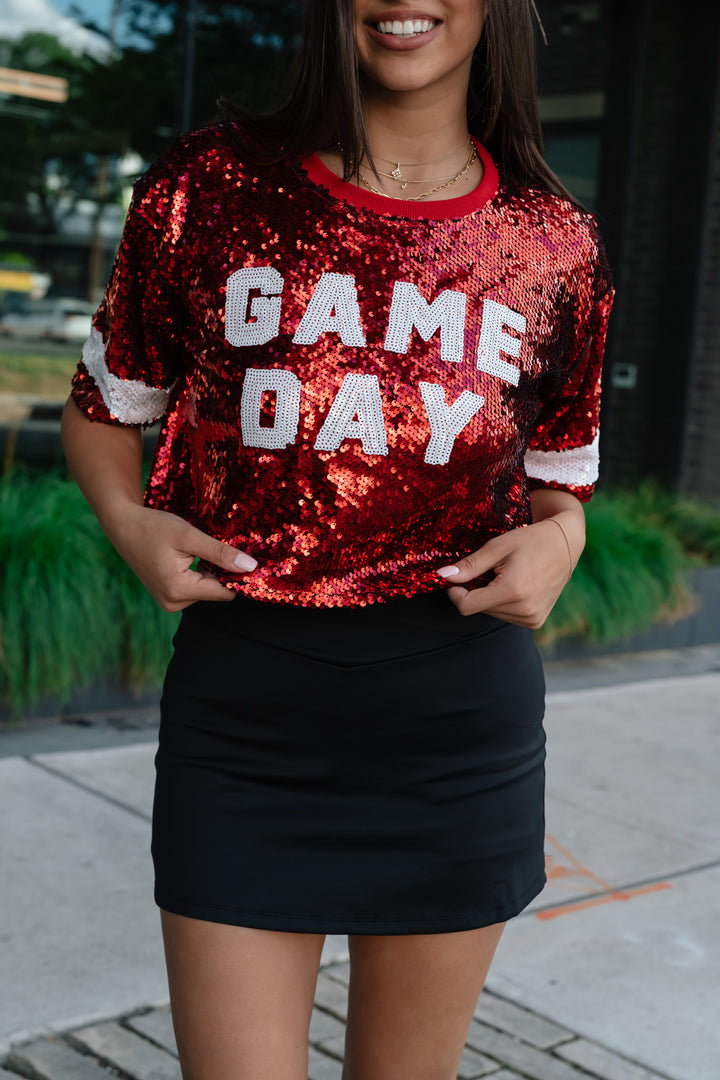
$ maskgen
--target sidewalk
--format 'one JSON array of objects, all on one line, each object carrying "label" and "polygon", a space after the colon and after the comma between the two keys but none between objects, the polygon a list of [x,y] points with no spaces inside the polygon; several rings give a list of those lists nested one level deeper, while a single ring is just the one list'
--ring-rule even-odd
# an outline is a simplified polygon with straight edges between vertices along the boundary
[{"label": "sidewalk", "polygon": [[[473,1019],[459,1073],[459,1079],[518,1080],[528,1077],[538,1080],[588,1080],[588,1075],[614,1080],[660,1080],[666,1075],[650,1071],[604,1047],[486,990]],[[181,1080],[169,1007],[162,1006],[147,1010],[135,1010],[116,1019],[84,1026],[57,1036],[38,1039],[12,1050],[0,1074],[0,1080],[19,1075],[61,1080],[108,1080],[108,1067],[133,1080]],[[319,975],[309,1041],[309,1080],[341,1080],[347,1002],[348,964],[343,962],[325,965]]]},{"label": "sidewalk", "polygon": [[[548,667],[547,889],[506,929],[468,1039],[460,1077],[545,1080],[719,1080],[720,1048],[717,1002],[720,998],[720,935],[716,899],[720,885],[720,827],[717,786],[720,751],[720,647]],[[88,724],[35,724],[0,733],[0,856],[3,868],[0,901],[0,1077],[23,1075],[50,1080],[92,1080],[115,1075],[130,1080],[180,1080],[170,1022],[158,911],[153,904],[149,837],[157,715],[153,709],[138,713],[90,718]],[[327,938],[311,1035],[311,1080],[340,1079],[347,974],[345,938]]]}]

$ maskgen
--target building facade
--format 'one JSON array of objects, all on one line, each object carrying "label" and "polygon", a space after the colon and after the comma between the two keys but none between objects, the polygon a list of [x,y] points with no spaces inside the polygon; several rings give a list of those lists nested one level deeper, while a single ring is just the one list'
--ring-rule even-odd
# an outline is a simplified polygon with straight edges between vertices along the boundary
[{"label": "building facade", "polygon": [[651,475],[678,491],[720,501],[720,238],[720,5],[704,5],[692,14],[673,0],[611,0],[591,3],[545,2],[539,5],[550,45],[538,44],[542,113],[549,160],[575,194],[595,212],[603,230],[618,289],[605,366],[601,452],[603,481],[630,486]]}]

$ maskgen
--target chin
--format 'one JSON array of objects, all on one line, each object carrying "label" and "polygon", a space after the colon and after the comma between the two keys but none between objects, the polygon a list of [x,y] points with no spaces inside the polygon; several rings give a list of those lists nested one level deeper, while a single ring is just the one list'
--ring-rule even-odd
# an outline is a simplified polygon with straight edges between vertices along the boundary
[{"label": "chin", "polygon": [[407,64],[402,68],[398,65],[384,65],[383,69],[365,70],[362,80],[370,87],[393,93],[407,93],[421,91],[432,86],[438,79],[438,73],[429,71],[410,70]]}]

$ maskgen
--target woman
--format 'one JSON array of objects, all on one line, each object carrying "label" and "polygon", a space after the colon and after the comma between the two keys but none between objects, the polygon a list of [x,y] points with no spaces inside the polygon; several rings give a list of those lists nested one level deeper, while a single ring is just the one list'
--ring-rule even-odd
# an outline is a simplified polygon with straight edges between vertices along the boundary
[{"label": "woman", "polygon": [[[153,816],[152,849],[176,1035],[185,1080],[299,1080],[307,1075],[307,1031],[324,933],[348,933],[352,962],[344,1080],[448,1080],[455,1076],[472,1014],[504,925],[543,889],[544,682],[531,630],[543,625],[585,544],[583,508],[596,478],[600,365],[611,298],[609,276],[594,221],[568,198],[542,159],[533,70],[531,0],[426,0],[422,7],[382,0],[310,0],[294,92],[281,112],[258,122],[241,116],[185,137],[138,182],[115,267],[76,376],[63,422],[71,469],[113,543],[164,609],[184,612],[164,688]],[[143,503],[140,426],[165,417]]]}]

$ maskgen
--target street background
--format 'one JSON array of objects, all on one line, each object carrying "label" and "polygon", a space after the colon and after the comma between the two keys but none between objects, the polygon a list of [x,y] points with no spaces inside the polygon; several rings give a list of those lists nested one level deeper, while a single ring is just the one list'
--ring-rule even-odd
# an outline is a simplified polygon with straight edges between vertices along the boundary
[{"label": "street background", "polygon": [[[720,882],[720,825],[717,812],[717,777],[720,766],[720,646],[548,664],[547,887],[505,931],[488,982],[487,1025],[470,1033],[485,1062],[470,1055],[465,1076],[524,1076],[545,1080],[578,1080],[589,1073],[604,1080],[716,1080],[720,1074],[720,1029],[717,1018],[720,935],[716,901]],[[42,1045],[42,1037],[168,1004],[158,911],[152,900],[152,870],[149,847],[157,710],[152,708],[22,724],[0,736],[0,858],[4,867],[0,927],[4,977],[0,986],[0,1056],[21,1044]],[[318,1079],[339,1075],[340,1029],[327,1036],[327,1014],[318,1013],[325,1022],[313,1051]],[[523,1025],[542,1017],[563,1029],[541,1052]],[[323,962],[331,965],[346,958],[346,939],[329,936]],[[509,1001],[530,1012],[509,1017],[497,1008]],[[51,1061],[47,1080],[72,1076]],[[508,1045],[497,1039],[497,1025],[511,1029]]]},{"label": "street background", "polygon": [[[549,44],[538,41],[540,104],[548,160],[566,185],[598,218],[618,286],[603,379],[600,492],[588,507],[588,548],[544,645],[548,677],[547,888],[505,931],[469,1037],[460,1077],[511,1080],[720,1080],[720,920],[720,818],[716,785],[720,754],[720,255],[720,4],[692,18],[672,0],[539,1]],[[59,411],[119,242],[133,182],[179,133],[214,119],[221,93],[257,109],[281,98],[297,37],[300,0],[0,0],[0,873],[0,1074],[55,1080],[178,1080],[149,844],[157,723],[157,686],[173,625],[127,582],[108,592],[122,573],[70,492],[59,447]],[[311,1033],[311,1080],[339,1080],[347,993],[346,941],[329,937]],[[77,551],[82,550],[87,608],[75,602]],[[104,609],[107,621],[89,624],[83,611]]]}]

